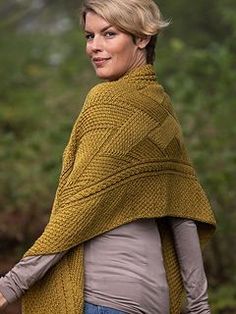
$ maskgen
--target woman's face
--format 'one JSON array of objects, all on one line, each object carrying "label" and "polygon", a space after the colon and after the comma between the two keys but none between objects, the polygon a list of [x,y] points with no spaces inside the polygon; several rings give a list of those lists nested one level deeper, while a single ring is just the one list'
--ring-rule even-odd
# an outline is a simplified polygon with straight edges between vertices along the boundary
[{"label": "woman's face", "polygon": [[100,16],[92,12],[88,12],[86,15],[85,28],[86,40],[87,38],[86,52],[90,59],[95,69],[97,76],[110,81],[118,79],[128,71],[136,67],[146,63],[145,47],[147,43],[142,39],[138,39],[135,45],[131,35],[122,32],[108,22]]}]

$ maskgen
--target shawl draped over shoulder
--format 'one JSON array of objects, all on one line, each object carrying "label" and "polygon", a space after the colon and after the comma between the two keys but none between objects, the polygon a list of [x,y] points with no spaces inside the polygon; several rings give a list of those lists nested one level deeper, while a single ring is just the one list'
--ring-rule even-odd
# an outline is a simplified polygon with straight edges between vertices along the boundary
[{"label": "shawl draped over shoulder", "polygon": [[170,314],[178,314],[181,310],[181,304],[184,299],[184,290],[171,231],[165,218],[169,216],[188,218],[196,221],[202,249],[214,232],[216,223],[213,211],[200,184],[185,146],[181,127],[172,106],[170,98],[158,82],[152,65],[145,65],[132,70],[116,81],[100,83],[90,90],[80,113],[74,125],[67,145],[64,151],[61,172],[50,218],[42,234],[24,256],[55,253],[70,249],[68,253],[40,280],[24,294],[22,302],[24,314],[82,314],[84,303],[84,271],[83,258],[84,242],[107,231],[140,218],[156,218],[160,227],[163,254],[170,294]]}]

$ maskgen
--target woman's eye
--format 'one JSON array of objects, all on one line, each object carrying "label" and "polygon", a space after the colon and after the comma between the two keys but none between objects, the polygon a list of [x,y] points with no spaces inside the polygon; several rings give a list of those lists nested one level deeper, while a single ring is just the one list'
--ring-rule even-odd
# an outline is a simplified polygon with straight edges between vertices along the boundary
[{"label": "woman's eye", "polygon": [[114,37],[116,34],[113,32],[110,31],[105,33],[105,37]]},{"label": "woman's eye", "polygon": [[85,36],[86,40],[90,40],[94,38],[94,35],[92,34],[88,34]]}]

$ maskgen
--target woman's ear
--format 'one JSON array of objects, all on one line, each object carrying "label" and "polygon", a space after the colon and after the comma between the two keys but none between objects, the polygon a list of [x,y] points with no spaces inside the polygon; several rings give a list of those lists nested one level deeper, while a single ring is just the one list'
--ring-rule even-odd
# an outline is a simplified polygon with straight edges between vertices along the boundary
[{"label": "woman's ear", "polygon": [[151,36],[147,36],[143,38],[139,37],[136,38],[136,45],[141,49],[143,49],[147,46],[151,39]]}]

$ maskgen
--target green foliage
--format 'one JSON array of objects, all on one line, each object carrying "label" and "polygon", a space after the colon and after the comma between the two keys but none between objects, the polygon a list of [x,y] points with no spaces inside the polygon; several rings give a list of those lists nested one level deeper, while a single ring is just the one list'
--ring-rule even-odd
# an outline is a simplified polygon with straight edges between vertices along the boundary
[{"label": "green foliage", "polygon": [[[2,236],[21,241],[26,241],[28,237],[35,238],[35,230],[40,231],[47,218],[52,203],[61,164],[61,156],[73,123],[79,113],[86,92],[95,81],[92,71],[88,70],[88,62],[84,53],[84,44],[77,30],[60,36],[37,34],[27,35],[8,32],[1,33],[0,44],[2,48],[0,52],[1,67],[0,78],[2,83],[0,87],[0,95],[1,99],[0,106],[0,162],[1,166],[0,179],[1,226]],[[6,231],[6,216],[13,215],[19,215],[21,223]],[[32,216],[37,219],[24,219],[27,215]]]},{"label": "green foliage", "polygon": [[213,303],[212,309],[212,313],[214,314],[223,313],[225,314],[236,313],[236,291],[235,286],[227,285],[219,287],[215,292],[210,291],[209,296],[209,298],[212,305]]},{"label": "green foliage", "polygon": [[201,0],[190,3],[188,0],[179,0],[175,2],[168,0],[157,0],[156,2],[158,3],[165,18],[171,19],[172,23],[168,30],[166,31],[169,37],[175,37],[183,39],[184,42],[191,46],[205,48],[212,42],[217,43],[224,44],[233,39],[235,35],[235,25],[236,21],[235,14],[236,4],[234,0]]}]

